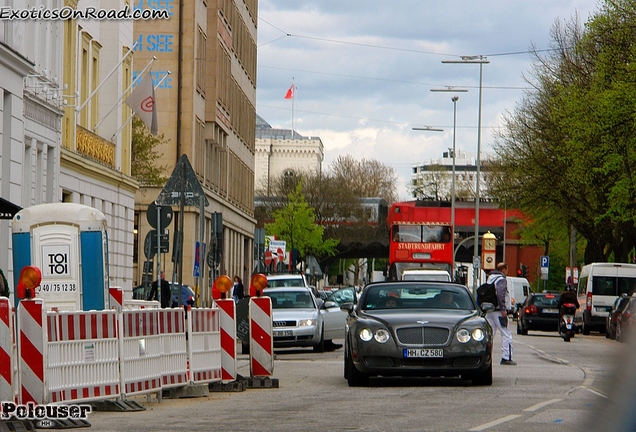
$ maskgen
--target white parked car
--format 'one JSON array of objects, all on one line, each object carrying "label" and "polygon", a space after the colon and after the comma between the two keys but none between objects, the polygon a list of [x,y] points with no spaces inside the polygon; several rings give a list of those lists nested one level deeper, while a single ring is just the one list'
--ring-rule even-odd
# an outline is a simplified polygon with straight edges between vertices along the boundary
[{"label": "white parked car", "polygon": [[313,295],[308,287],[281,287],[279,288],[266,288],[262,294],[271,298],[272,304],[273,333],[274,347],[313,347],[314,351],[321,352],[325,350],[325,343],[335,339],[344,339],[346,313],[341,311],[337,303],[330,301],[324,302]]}]

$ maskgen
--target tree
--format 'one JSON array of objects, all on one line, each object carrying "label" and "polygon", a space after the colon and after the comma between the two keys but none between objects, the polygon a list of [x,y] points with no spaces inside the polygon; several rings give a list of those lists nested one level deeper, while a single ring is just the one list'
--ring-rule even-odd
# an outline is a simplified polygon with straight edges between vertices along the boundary
[{"label": "tree", "polygon": [[573,226],[586,241],[584,262],[615,260],[626,261],[633,252],[636,236],[636,124],[633,120],[636,116],[636,51],[633,46],[636,35],[636,2],[632,0],[608,0],[597,14],[590,18],[584,30],[576,17],[563,25],[556,22],[552,29],[553,49],[543,57],[536,51],[532,77],[528,81],[532,87],[516,110],[504,119],[504,126],[495,146],[496,158],[490,187],[491,193],[511,207],[519,208],[539,224],[551,224],[563,227]]},{"label": "tree", "polygon": [[265,225],[267,235],[275,235],[278,239],[286,241],[288,249],[297,249],[301,260],[310,255],[319,256],[329,256],[335,254],[338,239],[323,239],[324,229],[322,226],[315,223],[315,214],[312,208],[308,206],[302,193],[302,182],[299,182],[295,190],[289,194],[286,207],[273,211],[274,222]]},{"label": "tree", "polygon": [[167,142],[163,134],[156,137],[152,135],[143,122],[135,115],[132,120],[132,137],[131,174],[140,184],[150,186],[162,185],[169,179],[162,174],[167,170],[167,166],[160,166],[158,167],[154,165],[160,154],[156,149],[159,145]]},{"label": "tree", "polygon": [[356,160],[350,155],[342,156],[341,154],[330,166],[330,172],[337,183],[346,185],[352,192],[356,196],[361,198],[370,197],[377,197],[385,199],[389,205],[398,200],[396,188],[397,180],[397,176],[394,169],[383,164],[376,160],[368,160],[364,158],[360,160]]}]

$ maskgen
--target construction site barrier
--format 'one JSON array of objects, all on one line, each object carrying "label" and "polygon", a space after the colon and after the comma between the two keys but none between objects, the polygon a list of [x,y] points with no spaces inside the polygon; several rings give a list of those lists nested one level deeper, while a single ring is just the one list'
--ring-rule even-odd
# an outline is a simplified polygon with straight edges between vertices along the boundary
[{"label": "construction site barrier", "polygon": [[218,308],[198,308],[188,310],[188,331],[189,335],[188,354],[190,361],[189,367],[191,374],[190,379],[192,383],[212,382],[221,380],[221,365],[220,328],[220,314]]},{"label": "construction site barrier", "polygon": [[15,401],[15,392],[13,384],[15,381],[15,340],[13,328],[14,316],[9,298],[5,297],[0,297],[0,401]]},{"label": "construction site barrier", "polygon": [[270,297],[265,296],[263,297],[251,297],[249,305],[250,319],[250,372],[252,377],[268,377],[272,375],[274,367],[273,354],[273,337],[272,306]]},{"label": "construction site barrier", "polygon": [[182,307],[173,309],[159,309],[158,314],[159,331],[162,341],[162,352],[161,356],[162,362],[162,387],[165,388],[183,386],[188,383],[188,356],[185,317],[185,311]]},{"label": "construction site barrier", "polygon": [[161,355],[163,351],[158,324],[158,309],[140,309],[138,310],[123,310],[119,317],[122,338],[120,336],[121,387],[123,391],[123,396],[159,392],[161,388],[161,372],[162,362]]},{"label": "construction site barrier", "polygon": [[45,360],[47,353],[48,344],[46,340],[47,330],[46,310],[41,299],[22,300],[19,304],[17,310],[18,344],[18,365],[19,385],[18,400],[21,405],[30,402],[38,404],[46,403],[46,390],[44,377],[45,367]]},{"label": "construction site barrier", "polygon": [[221,363],[222,381],[225,383],[235,381],[237,377],[236,354],[236,326],[235,322],[236,310],[236,304],[233,299],[221,299],[216,301],[220,311],[220,330],[221,352]]},{"label": "construction site barrier", "polygon": [[48,350],[45,374],[48,393],[46,401],[53,403],[76,401],[90,401],[118,397],[120,389],[118,330],[117,313],[114,309],[101,311],[47,312]]}]

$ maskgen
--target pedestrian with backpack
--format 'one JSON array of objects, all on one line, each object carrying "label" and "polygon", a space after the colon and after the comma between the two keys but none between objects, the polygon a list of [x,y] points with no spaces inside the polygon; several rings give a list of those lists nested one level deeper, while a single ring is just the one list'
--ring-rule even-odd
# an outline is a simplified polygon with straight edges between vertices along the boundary
[{"label": "pedestrian with backpack", "polygon": [[501,345],[502,355],[500,365],[514,365],[518,364],[512,358],[513,351],[512,340],[512,334],[508,324],[507,307],[509,295],[508,291],[506,275],[508,270],[508,266],[505,262],[501,262],[496,265],[496,270],[491,271],[487,279],[487,283],[494,284],[496,293],[496,299],[495,310],[487,312],[486,318],[493,330],[493,338],[496,334],[498,330],[501,334]]}]

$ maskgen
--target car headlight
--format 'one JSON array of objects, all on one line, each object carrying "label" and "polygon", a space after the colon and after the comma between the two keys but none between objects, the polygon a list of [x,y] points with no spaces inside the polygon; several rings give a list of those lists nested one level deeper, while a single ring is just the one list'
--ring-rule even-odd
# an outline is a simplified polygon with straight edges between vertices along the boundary
[{"label": "car headlight", "polygon": [[385,343],[389,340],[390,336],[389,332],[385,329],[380,329],[375,332],[375,336],[374,337],[377,342],[381,343]]},{"label": "car headlight", "polygon": [[373,338],[373,334],[371,330],[367,328],[364,328],[360,330],[359,335],[360,339],[366,342],[371,340]]},{"label": "car headlight", "polygon": [[456,336],[457,340],[461,343],[467,343],[471,338],[470,332],[466,329],[460,329],[456,334]]},{"label": "car headlight", "polygon": [[317,320],[313,319],[306,319],[298,321],[298,325],[299,327],[303,327],[316,326],[317,322]]},{"label": "car headlight", "polygon": [[481,341],[483,340],[485,336],[485,332],[480,328],[477,328],[473,330],[472,335],[473,339],[477,341]]}]

